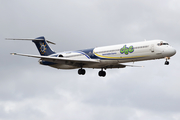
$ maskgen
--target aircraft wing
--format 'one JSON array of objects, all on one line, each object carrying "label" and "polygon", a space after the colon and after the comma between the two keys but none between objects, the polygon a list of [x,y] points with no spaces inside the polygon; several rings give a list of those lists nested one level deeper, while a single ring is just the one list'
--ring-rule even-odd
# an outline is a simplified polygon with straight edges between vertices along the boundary
[{"label": "aircraft wing", "polygon": [[[69,63],[76,66],[80,64],[84,64],[84,65],[92,63],[100,63],[100,60],[98,59],[74,59],[59,57],[46,56],[36,55],[27,54],[15,53],[11,53],[11,55],[16,55],[29,57],[40,58],[42,60],[44,60],[50,62],[56,63],[60,63],[64,62]],[[144,67],[142,66],[132,65],[128,65],[120,63],[118,64],[105,65],[103,64],[99,66],[95,67],[92,68],[111,68],[109,69],[114,68],[124,68],[128,66],[131,67]]]},{"label": "aircraft wing", "polygon": [[40,58],[42,60],[43,60],[56,63],[60,63],[64,61],[70,62],[83,63],[99,63],[100,61],[101,60],[91,59],[74,59],[59,57],[45,56],[35,55],[27,54],[15,53],[11,53],[11,55],[16,55],[29,57]]},{"label": "aircraft wing", "polygon": [[131,67],[143,67],[145,66],[133,65],[128,65],[119,63],[119,65],[121,65]]}]

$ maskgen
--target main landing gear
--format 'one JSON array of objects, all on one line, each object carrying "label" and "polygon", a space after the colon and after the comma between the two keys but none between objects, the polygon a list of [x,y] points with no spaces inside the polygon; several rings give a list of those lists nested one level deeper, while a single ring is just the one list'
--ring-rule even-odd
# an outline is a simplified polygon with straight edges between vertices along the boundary
[{"label": "main landing gear", "polygon": [[[98,75],[101,77],[105,77],[106,76],[106,72],[104,70],[103,72],[103,68],[101,71],[99,71]],[[82,68],[78,70],[78,74],[81,75],[85,75],[86,72],[84,68],[83,70]]]},{"label": "main landing gear", "polygon": [[169,63],[168,59],[171,59],[168,57],[166,57],[165,65],[169,65]]},{"label": "main landing gear", "polygon": [[78,70],[78,74],[81,75],[85,75],[86,72],[84,68],[83,70],[82,68]]},{"label": "main landing gear", "polygon": [[103,72],[103,68],[101,71],[99,71],[98,75],[101,77],[105,77],[106,76],[106,72],[104,70]]}]

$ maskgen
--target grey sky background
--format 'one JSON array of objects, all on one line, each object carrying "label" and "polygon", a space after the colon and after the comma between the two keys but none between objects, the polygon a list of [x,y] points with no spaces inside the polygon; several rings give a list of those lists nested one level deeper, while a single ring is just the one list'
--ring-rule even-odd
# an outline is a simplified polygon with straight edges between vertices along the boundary
[{"label": "grey sky background", "polygon": [[[153,0],[149,1],[139,0],[108,0],[78,0],[80,1],[68,0],[64,1],[60,0],[33,0],[29,1],[17,0],[0,0],[0,37],[1,41],[0,48],[0,120],[47,120],[51,119],[58,120],[123,120],[180,120],[180,79],[179,72],[180,66],[179,62],[180,28],[180,2],[177,0]],[[38,59],[18,56],[12,56],[8,53],[15,52],[33,54],[39,54],[35,46],[32,42],[24,41],[8,41],[4,38],[35,38],[40,36],[44,36],[48,39],[56,43],[56,45],[49,45],[56,51],[76,50],[100,46],[118,44],[130,42],[135,42],[154,39],[162,39],[169,42],[169,44],[176,48],[177,54],[171,58],[169,66],[164,66],[165,59],[140,62],[134,63],[137,65],[143,65],[146,67],[142,68],[108,69],[106,78],[101,78],[97,75],[99,70],[86,69],[87,73],[85,76],[79,76],[76,70],[60,70],[40,65],[39,66]]]}]

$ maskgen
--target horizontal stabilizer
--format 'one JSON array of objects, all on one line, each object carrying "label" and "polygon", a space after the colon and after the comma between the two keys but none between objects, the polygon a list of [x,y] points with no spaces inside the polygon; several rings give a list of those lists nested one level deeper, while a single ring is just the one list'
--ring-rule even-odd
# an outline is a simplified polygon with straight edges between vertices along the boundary
[{"label": "horizontal stabilizer", "polygon": [[43,60],[45,60],[51,62],[57,63],[63,61],[71,61],[78,62],[87,63],[85,62],[94,63],[99,63],[100,61],[99,60],[91,59],[73,59],[67,58],[57,57],[47,56],[33,55],[27,54],[13,53],[9,53],[12,55],[16,55],[29,57],[40,58]]},{"label": "horizontal stabilizer", "polygon": [[[6,38],[6,40],[21,40],[34,41],[43,41],[45,39],[18,39],[10,38]],[[48,40],[46,40],[48,44],[49,43],[56,45],[55,44],[55,43]]]}]

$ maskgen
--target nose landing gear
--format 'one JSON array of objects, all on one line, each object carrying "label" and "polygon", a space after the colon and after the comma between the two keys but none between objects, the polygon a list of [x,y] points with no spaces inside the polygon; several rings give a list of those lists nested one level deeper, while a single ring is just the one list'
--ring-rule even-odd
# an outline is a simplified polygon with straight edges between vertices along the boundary
[{"label": "nose landing gear", "polygon": [[167,61],[171,58],[167,57],[166,58],[165,65],[169,65],[169,61]]},{"label": "nose landing gear", "polygon": [[169,65],[169,61],[165,61],[165,65]]}]

